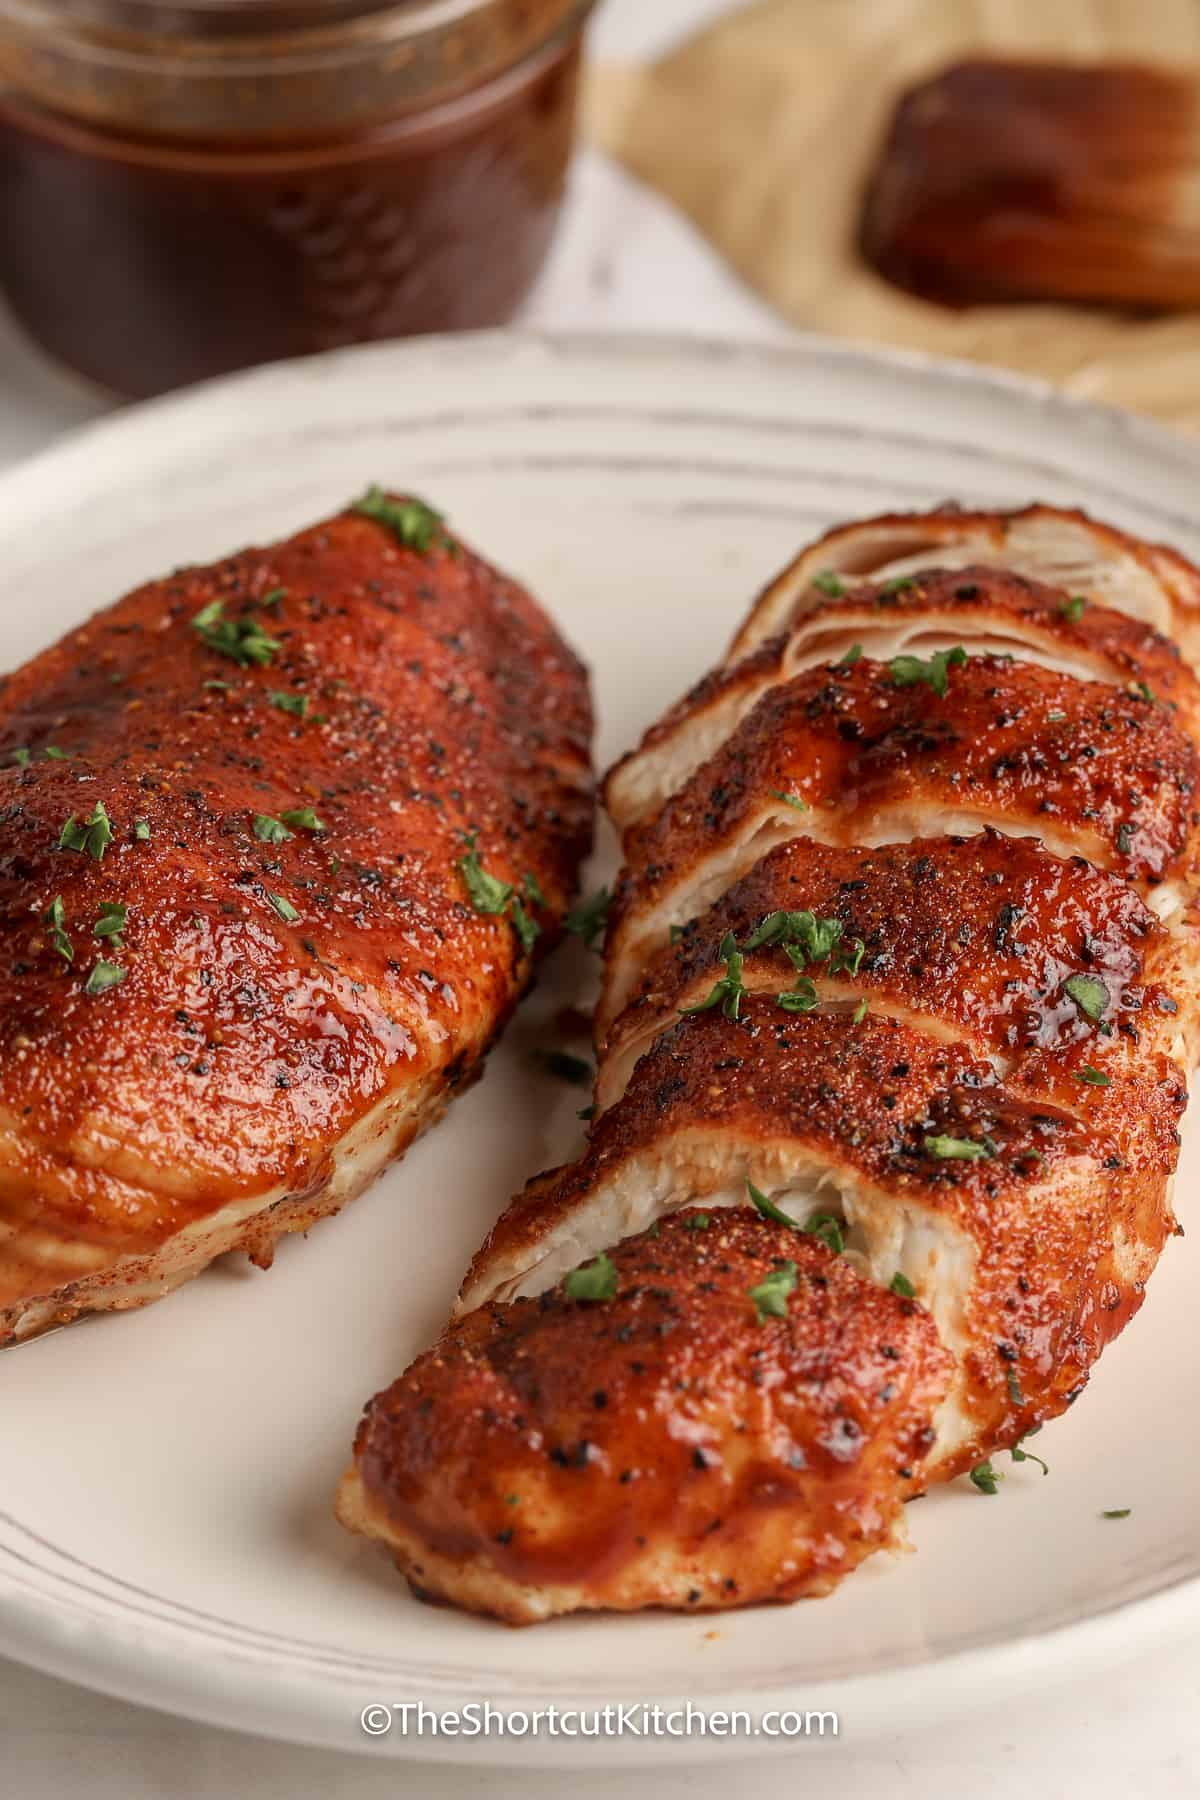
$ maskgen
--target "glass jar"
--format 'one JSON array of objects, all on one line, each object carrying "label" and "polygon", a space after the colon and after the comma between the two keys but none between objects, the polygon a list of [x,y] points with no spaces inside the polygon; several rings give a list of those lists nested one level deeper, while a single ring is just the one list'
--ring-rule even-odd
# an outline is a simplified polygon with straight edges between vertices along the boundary
[{"label": "glass jar", "polygon": [[562,196],[574,127],[581,41],[590,0],[42,0],[0,0],[0,285],[18,318],[43,348],[120,395],[141,396],[249,364],[371,339],[499,324],[512,316],[546,256]]}]

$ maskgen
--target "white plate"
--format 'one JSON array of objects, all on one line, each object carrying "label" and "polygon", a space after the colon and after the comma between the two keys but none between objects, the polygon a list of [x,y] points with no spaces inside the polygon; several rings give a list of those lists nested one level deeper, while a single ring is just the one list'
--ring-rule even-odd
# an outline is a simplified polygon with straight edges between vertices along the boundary
[{"label": "white plate", "polygon": [[[827,1601],[718,1617],[573,1620],[522,1633],[415,1604],[386,1561],[334,1525],[329,1504],[362,1403],[435,1334],[470,1252],[512,1188],[576,1142],[578,1095],[530,1071],[528,1053],[586,961],[563,956],[476,1088],[435,1133],[341,1218],[283,1246],[271,1274],[223,1266],[156,1308],[67,1330],[0,1358],[0,1651],[78,1681],[178,1712],[289,1739],[426,1757],[579,1763],[579,1748],[559,1738],[365,1738],[358,1717],[369,1702],[597,1705],[636,1698],[714,1706],[838,1708],[845,1734],[900,1730],[977,1701],[997,1710],[1017,1694],[1200,1626],[1200,1471],[1191,1413],[1200,1375],[1196,1252],[1171,1243],[1144,1314],[1106,1357],[1084,1401],[1040,1440],[1053,1472],[1013,1466],[994,1500],[961,1483],[910,1509],[917,1556],[876,1559]],[[1186,441],[1022,382],[811,341],[784,352],[661,342],[488,336],[364,350],[265,371],[144,407],[96,426],[0,481],[0,664],[12,665],[138,579],[300,526],[377,480],[426,492],[489,554],[531,582],[593,666],[602,721],[599,755],[606,762],[716,654],[752,593],[799,544],[839,516],[954,497],[972,504],[1066,501],[1200,553],[1200,452]],[[589,1760],[714,1755],[712,1741],[622,1738],[589,1744]],[[1178,1203],[1186,1220],[1196,1179],[1184,1176]]]}]

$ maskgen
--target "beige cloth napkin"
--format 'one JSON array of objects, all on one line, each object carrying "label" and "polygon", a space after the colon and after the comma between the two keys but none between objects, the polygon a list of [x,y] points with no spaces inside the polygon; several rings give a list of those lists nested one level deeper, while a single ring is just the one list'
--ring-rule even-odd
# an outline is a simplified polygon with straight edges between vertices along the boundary
[{"label": "beige cloth napkin", "polygon": [[898,91],[950,61],[980,50],[1079,59],[1118,57],[1200,67],[1200,0],[761,0],[737,10],[651,67],[598,67],[587,95],[591,137],[680,206],[748,281],[798,327],[980,360],[1045,376],[1080,394],[1200,428],[1200,313],[1133,321],[1098,311],[1051,306],[992,306],[954,313],[898,292],[861,264],[853,247],[861,193]]}]

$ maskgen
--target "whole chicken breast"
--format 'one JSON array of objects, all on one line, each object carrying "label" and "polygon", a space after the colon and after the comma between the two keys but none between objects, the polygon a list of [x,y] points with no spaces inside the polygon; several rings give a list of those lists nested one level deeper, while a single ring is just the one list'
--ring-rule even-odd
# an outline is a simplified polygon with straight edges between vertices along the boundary
[{"label": "whole chicken breast", "polygon": [[[1075,514],[1038,506],[1009,516],[946,509],[841,527],[800,558],[758,601],[727,659],[610,776],[606,793],[626,851],[606,937],[594,1121],[581,1159],[535,1177],[504,1213],[471,1265],[449,1335],[367,1411],[339,1505],[345,1523],[385,1543],[421,1593],[518,1622],[591,1606],[728,1606],[825,1590],[870,1549],[898,1541],[897,1501],[963,1472],[995,1492],[994,1455],[1031,1459],[1023,1440],[1078,1399],[1102,1350],[1133,1316],[1175,1221],[1170,1196],[1199,1025],[1197,679],[1160,628],[1170,626],[1192,652],[1200,577],[1182,559]],[[530,1444],[555,1441],[560,1391],[582,1396],[656,1276],[645,1260],[662,1253],[672,1299],[686,1287],[687,1334],[672,1326],[654,1366],[684,1396],[756,1334],[765,1358],[775,1317],[815,1329],[806,1282],[815,1241],[823,1262],[863,1285],[841,1289],[857,1322],[883,1299],[916,1309],[949,1361],[923,1391],[923,1428],[901,1448],[887,1418],[861,1419],[877,1455],[855,1439],[853,1494],[835,1526],[820,1488],[787,1492],[782,1516],[752,1517],[734,1478],[721,1480],[711,1554],[688,1510],[691,1479],[674,1455],[679,1417],[658,1386],[639,1390],[603,1424],[630,1465],[668,1472],[677,1506],[640,1514],[632,1552],[619,1533],[600,1548],[591,1508],[621,1507],[603,1488],[551,1479],[555,1543],[580,1550],[567,1572],[537,1560],[537,1537],[488,1541],[494,1513],[474,1497],[504,1413],[478,1372],[520,1352],[521,1397],[501,1396]],[[717,1471],[778,1454],[779,1417],[748,1416],[735,1394],[717,1444]],[[821,1313],[821,1354],[838,1382],[860,1365],[848,1319]],[[813,1471],[836,1438],[813,1416],[785,1438],[799,1468]],[[765,1239],[777,1274],[755,1280],[722,1245]],[[453,1454],[435,1469],[428,1414],[456,1419]],[[838,1553],[818,1571],[807,1548],[824,1532]],[[772,1395],[799,1378],[767,1363]]]},{"label": "whole chicken breast", "polygon": [[589,706],[585,674],[529,596],[463,547],[425,505],[372,491],[362,504],[280,543],[141,587],[8,677],[0,690],[0,991],[0,1342],[20,1339],[94,1309],[133,1307],[158,1297],[232,1248],[267,1266],[276,1239],[336,1210],[421,1132],[475,1073],[568,905],[590,840]]}]

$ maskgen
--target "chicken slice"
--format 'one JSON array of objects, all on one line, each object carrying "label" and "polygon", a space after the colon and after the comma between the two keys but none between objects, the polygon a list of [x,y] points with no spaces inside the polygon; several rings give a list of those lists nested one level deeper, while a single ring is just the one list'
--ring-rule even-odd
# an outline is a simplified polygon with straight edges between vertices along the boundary
[{"label": "chicken slice", "polygon": [[1190,917],[1164,926],[1129,885],[1078,858],[1059,859],[1032,838],[1009,838],[989,827],[973,837],[927,837],[864,851],[797,838],[778,846],[650,960],[634,993],[600,1048],[596,1103],[602,1111],[619,1099],[638,1059],[684,1010],[704,1004],[727,977],[729,938],[741,956],[739,979],[748,992],[792,993],[795,1004],[849,1003],[902,1018],[926,1034],[968,1045],[1006,1075],[1034,1053],[1047,1052],[1052,1061],[1078,1043],[1094,1046],[1095,1026],[1064,984],[1081,980],[1117,1041],[1105,1040],[1095,1053],[1107,1066],[1110,1051],[1166,1055],[1188,1069],[1195,1059],[1200,1008],[1200,939]]},{"label": "chicken slice", "polygon": [[733,640],[726,662],[735,663],[788,626],[796,613],[818,603],[829,580],[816,587],[816,580],[902,579],[932,566],[953,570],[973,563],[1008,569],[1134,617],[1177,641],[1189,663],[1200,663],[1200,573],[1176,551],[1140,539],[1088,517],[1083,511],[1036,504],[1014,511],[976,511],[949,504],[925,513],[891,514],[838,526],[804,551],[760,595]]},{"label": "chicken slice", "polygon": [[946,1391],[951,1366],[928,1317],[914,1302],[874,1285],[823,1245],[745,1210],[684,1213],[612,1249],[592,1300],[572,1299],[561,1289],[506,1307],[485,1307],[461,1320],[367,1409],[337,1505],[343,1524],[385,1543],[417,1593],[521,1624],[580,1609],[668,1606],[700,1611],[825,1592],[871,1552],[897,1540],[902,1497],[921,1481],[930,1418]]},{"label": "chicken slice", "polygon": [[919,678],[900,685],[891,667],[862,657],[851,666],[816,668],[767,693],[733,735],[647,825],[631,832],[608,928],[605,986],[597,1017],[602,1038],[631,994],[650,956],[776,845],[802,835],[828,843],[877,844],[940,829],[963,834],[997,822],[1013,833],[1035,833],[1058,855],[1080,854],[1135,881],[1163,884],[1162,909],[1174,910],[1197,859],[1195,792],[1200,755],[1167,708],[1142,695],[987,655],[942,668],[938,686]]},{"label": "chicken slice", "polygon": [[[0,993],[0,1343],[102,1308],[128,1308],[159,1297],[227,1249],[245,1249],[264,1267],[281,1232],[303,1230],[352,1196],[472,1079],[570,901],[590,834],[587,677],[529,596],[449,537],[427,508],[376,497],[373,516],[353,509],[282,542],[147,585],[94,618],[0,684]],[[470,855],[491,882],[479,911],[463,863]],[[518,932],[505,891],[521,889],[527,909]]]},{"label": "chicken slice", "polygon": [[[944,1479],[1062,1410],[1078,1392],[1093,1361],[1141,1303],[1144,1286],[1174,1221],[1167,1198],[1187,1089],[1179,1068],[1164,1057],[1126,1058],[1122,1082],[1088,1091],[1088,1114],[1079,1115],[1074,1076],[1100,1054],[1100,1036],[1044,1059],[1037,1086],[1000,1082],[989,1062],[891,1018],[836,1009],[791,1016],[755,996],[734,1022],[715,1010],[679,1021],[638,1064],[623,1099],[599,1121],[581,1162],[534,1179],[503,1215],[467,1274],[459,1309],[545,1293],[589,1257],[686,1206],[743,1206],[749,1182],[802,1226],[815,1214],[836,1219],[854,1264],[885,1288],[899,1275],[934,1318],[941,1342],[955,1358],[956,1375],[936,1420],[928,1474]],[[1041,1083],[1055,1067],[1070,1107],[1043,1099]]]},{"label": "chicken slice", "polygon": [[972,655],[1009,655],[1057,673],[1149,692],[1172,710],[1179,724],[1194,740],[1200,737],[1200,684],[1172,641],[1129,615],[1008,571],[969,565],[959,570],[925,569],[891,581],[864,583],[833,594],[821,593],[795,615],[787,630],[764,641],[737,663],[717,667],[647,732],[639,748],[618,762],[604,782],[605,804],[622,833],[653,816],[705,761],[713,756],[770,689],[815,666],[862,654],[882,663],[901,656],[923,658],[961,645]]}]

